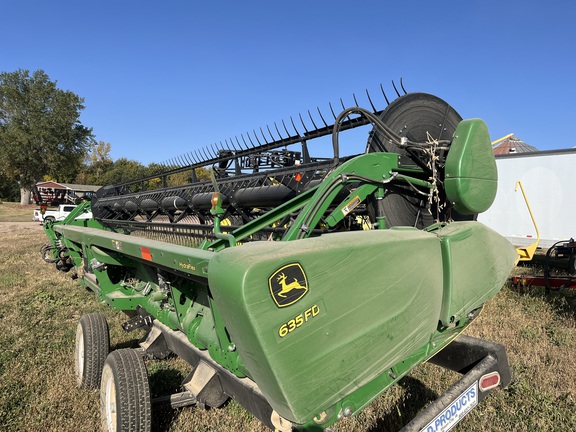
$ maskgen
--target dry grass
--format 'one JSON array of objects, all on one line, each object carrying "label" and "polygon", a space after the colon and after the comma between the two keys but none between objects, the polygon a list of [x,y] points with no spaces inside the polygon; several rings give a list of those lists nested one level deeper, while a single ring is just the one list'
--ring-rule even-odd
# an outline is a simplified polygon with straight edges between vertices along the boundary
[{"label": "dry grass", "polygon": [[28,205],[22,206],[18,203],[8,202],[4,202],[0,201],[0,222],[31,222],[33,217],[33,210],[39,206],[33,205]]},{"label": "dry grass", "polygon": [[[102,312],[110,320],[112,348],[132,346],[140,334],[122,332],[119,325],[124,319],[121,314],[96,302],[93,294],[40,259],[39,250],[45,239],[41,229],[4,232],[0,260],[0,347],[0,431],[93,431],[99,429],[99,401],[97,393],[81,391],[75,387],[73,360],[74,331],[77,321],[82,314],[94,311]],[[469,329],[467,333],[502,343],[506,346],[515,381],[505,391],[497,391],[476,408],[455,430],[466,431],[531,431],[576,430],[576,376],[573,371],[576,358],[576,323],[573,311],[563,297],[533,290],[525,295],[506,287],[494,300],[488,303],[483,313]],[[419,410],[448,387],[456,377],[453,373],[426,364],[415,369],[413,373],[358,415],[337,424],[337,431],[382,431],[397,430]],[[212,431],[267,430],[234,401],[222,409],[203,411],[192,408],[178,410],[154,409],[154,431]],[[187,372],[187,365],[177,359],[147,362],[153,394],[158,395],[177,385]]]}]

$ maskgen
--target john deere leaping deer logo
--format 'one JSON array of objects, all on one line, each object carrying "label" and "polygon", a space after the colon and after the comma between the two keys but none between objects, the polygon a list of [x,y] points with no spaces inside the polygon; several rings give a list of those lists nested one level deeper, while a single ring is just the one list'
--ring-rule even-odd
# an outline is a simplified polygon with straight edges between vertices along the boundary
[{"label": "john deere leaping deer logo", "polygon": [[296,263],[292,263],[279,269],[270,276],[269,281],[269,287],[272,298],[278,307],[282,308],[293,304],[302,298],[308,291],[308,285],[306,276],[304,271],[300,264]]}]

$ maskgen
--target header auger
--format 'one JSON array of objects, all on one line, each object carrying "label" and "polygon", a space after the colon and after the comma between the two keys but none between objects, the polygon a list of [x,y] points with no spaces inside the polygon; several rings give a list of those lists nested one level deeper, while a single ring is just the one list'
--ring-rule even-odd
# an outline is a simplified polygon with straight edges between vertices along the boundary
[{"label": "header auger", "polygon": [[[503,285],[518,255],[503,237],[475,221],[475,216],[490,207],[496,193],[497,173],[486,124],[478,119],[463,120],[445,101],[426,93],[405,93],[382,110],[366,110],[357,106],[346,108],[328,124],[323,115],[310,127],[301,119],[303,134],[291,118],[292,134],[285,124],[271,128],[166,162],[167,172],[157,175],[164,187],[146,191],[142,186],[153,177],[129,184],[106,186],[62,222],[45,226],[52,244],[42,254],[63,270],[75,269],[83,284],[95,292],[98,299],[129,315],[125,330],[147,329],[139,351],[120,350],[110,353],[106,337],[91,337],[108,331],[101,317],[83,317],[77,330],[76,355],[79,386],[101,388],[103,425],[110,430],[150,430],[152,404],[168,400],[174,406],[197,404],[217,407],[233,397],[272,430],[324,430],[343,417],[353,415],[425,360],[465,373],[450,391],[406,425],[407,430],[442,430],[458,420],[496,387],[508,385],[510,378],[505,352],[499,345],[459,335]],[[150,401],[142,353],[163,357],[173,351],[195,368],[176,396]],[[360,155],[340,155],[339,131],[369,124],[373,127]],[[310,142],[332,133],[331,156],[322,155]],[[168,176],[188,171],[191,183],[168,187]],[[123,367],[133,372],[134,386],[116,380]],[[208,168],[212,179],[199,180],[199,168]],[[92,220],[76,219],[82,212],[92,210]],[[134,423],[120,423],[131,415]]]}]

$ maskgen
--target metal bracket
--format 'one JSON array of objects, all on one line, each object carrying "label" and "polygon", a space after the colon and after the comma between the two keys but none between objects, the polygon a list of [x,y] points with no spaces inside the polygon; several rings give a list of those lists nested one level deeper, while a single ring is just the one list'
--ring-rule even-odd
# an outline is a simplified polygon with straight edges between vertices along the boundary
[{"label": "metal bracket", "polygon": [[145,316],[138,315],[121,324],[124,331],[129,332],[141,328],[150,327],[154,318],[151,315]]},{"label": "metal bracket", "polygon": [[204,361],[200,361],[192,374],[191,379],[183,384],[184,388],[189,392],[195,395],[197,400],[197,404],[204,404],[211,407],[219,407],[229,398],[223,391],[217,371],[207,363]]}]

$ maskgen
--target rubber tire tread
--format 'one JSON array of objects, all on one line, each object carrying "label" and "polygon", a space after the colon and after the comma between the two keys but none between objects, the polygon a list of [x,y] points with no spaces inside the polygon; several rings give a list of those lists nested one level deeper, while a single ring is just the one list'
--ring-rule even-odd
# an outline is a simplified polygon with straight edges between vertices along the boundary
[{"label": "rubber tire tread", "polygon": [[119,349],[110,353],[105,363],[111,368],[116,389],[117,432],[135,432],[139,431],[144,432],[151,431],[152,423],[152,410],[147,370],[143,358],[137,352],[132,349]]},{"label": "rubber tire tread", "polygon": [[84,337],[84,367],[82,381],[80,388],[91,390],[99,389],[103,367],[110,350],[109,328],[106,319],[100,314],[96,312],[83,315],[79,321],[79,325],[81,325]]}]

